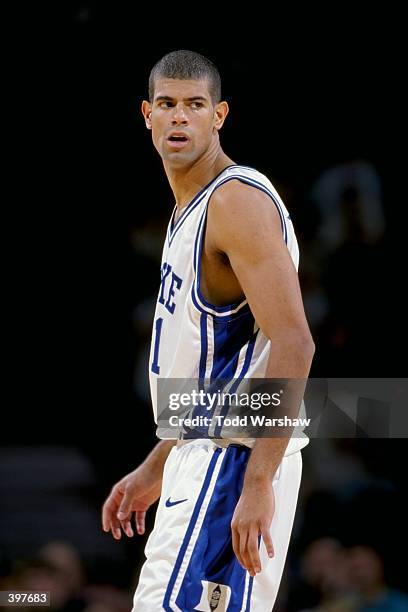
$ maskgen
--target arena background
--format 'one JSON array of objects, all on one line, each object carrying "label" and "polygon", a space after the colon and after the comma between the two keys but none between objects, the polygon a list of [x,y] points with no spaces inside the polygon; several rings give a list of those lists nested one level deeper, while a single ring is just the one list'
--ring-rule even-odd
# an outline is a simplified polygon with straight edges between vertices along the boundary
[{"label": "arena background", "polygon": [[[100,530],[100,508],[113,483],[142,460],[155,442],[146,371],[152,313],[158,284],[161,244],[174,199],[139,112],[151,67],[166,51],[187,47],[209,56],[219,66],[231,111],[221,136],[224,149],[236,161],[259,168],[270,176],[291,212],[301,250],[300,277],[306,310],[317,348],[311,375],[323,377],[403,377],[403,271],[404,229],[401,192],[395,179],[395,139],[401,124],[399,51],[395,20],[372,11],[361,16],[339,5],[314,21],[313,15],[268,16],[259,11],[238,21],[208,6],[205,20],[190,15],[191,7],[172,7],[159,24],[156,6],[142,8],[83,2],[57,8],[18,8],[16,34],[9,48],[12,105],[10,159],[17,161],[10,208],[18,227],[8,251],[17,324],[12,329],[11,363],[16,366],[2,418],[0,460],[0,587],[53,590],[55,611],[121,612],[127,610],[143,557],[144,537],[116,542]],[[304,475],[290,552],[276,610],[294,612],[340,598],[341,610],[352,610],[348,595],[362,592],[383,562],[387,586],[405,590],[405,440],[359,440],[316,440],[303,451]],[[396,605],[405,605],[402,596],[395,595]]]}]

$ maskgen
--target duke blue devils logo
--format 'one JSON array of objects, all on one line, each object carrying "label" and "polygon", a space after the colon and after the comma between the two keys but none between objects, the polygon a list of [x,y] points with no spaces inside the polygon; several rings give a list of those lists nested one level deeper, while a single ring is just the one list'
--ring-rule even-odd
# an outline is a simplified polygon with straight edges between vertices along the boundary
[{"label": "duke blue devils logo", "polygon": [[211,611],[212,610],[216,610],[217,609],[220,602],[221,594],[221,590],[220,585],[217,585],[211,594],[211,598],[209,602]]},{"label": "duke blue devils logo", "polygon": [[200,580],[203,588],[200,601],[193,609],[202,612],[210,612],[214,611],[219,612],[226,612],[231,596],[231,588],[227,585],[226,585],[204,580]]}]

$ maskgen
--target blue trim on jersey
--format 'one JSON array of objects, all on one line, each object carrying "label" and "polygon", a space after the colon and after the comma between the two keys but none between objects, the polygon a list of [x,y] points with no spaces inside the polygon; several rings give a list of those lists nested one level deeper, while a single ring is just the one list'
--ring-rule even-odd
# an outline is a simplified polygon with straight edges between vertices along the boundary
[{"label": "blue trim on jersey", "polygon": [[247,602],[245,610],[245,612],[250,612],[251,598],[253,586],[253,577],[250,576],[249,580],[247,598]]},{"label": "blue trim on jersey", "polygon": [[[200,317],[200,342],[201,346],[200,353],[198,387],[208,393],[215,393],[219,390],[220,380],[224,388],[233,379],[237,372],[240,353],[243,347],[247,346],[241,376],[247,373],[253,352],[253,346],[257,333],[253,334],[254,326],[254,318],[250,311],[246,319],[242,316],[237,320],[230,321],[215,319],[204,313]],[[209,425],[191,427],[183,424],[182,439],[209,438]],[[205,379],[208,355],[208,337],[207,324],[209,319],[213,326],[213,342],[212,369]],[[212,417],[217,407],[216,404],[211,410],[206,400],[192,409],[191,417],[201,416]],[[206,388],[205,383],[210,383]]]},{"label": "blue trim on jersey", "polygon": [[170,221],[168,233],[169,245],[170,246],[173,240],[175,235],[183,224],[187,218],[196,207],[202,200],[205,196],[207,191],[211,186],[222,174],[226,170],[231,167],[233,167],[236,165],[232,165],[226,167],[218,174],[206,185],[199,191],[185,208],[174,226],[172,228],[172,223],[175,212],[174,208]]},{"label": "blue trim on jersey", "polygon": [[246,572],[239,563],[234,553],[232,545],[231,520],[242,491],[244,475],[251,450],[243,445],[231,445],[225,450],[223,460],[207,510],[191,557],[176,600],[177,606],[184,611],[194,610],[201,598],[203,588],[201,582],[203,580],[230,587],[231,593],[228,610],[241,610],[244,605]]},{"label": "blue trim on jersey", "polygon": [[200,193],[188,206],[188,212],[187,208],[179,218],[174,228],[169,230],[168,237],[168,244],[170,248],[175,236],[185,221],[188,217],[199,204],[203,201],[205,197],[207,192],[207,188],[204,188],[204,192],[200,192]]},{"label": "blue trim on jersey", "polygon": [[206,210],[204,210],[199,221],[197,233],[195,239],[193,253],[193,265],[194,273],[197,274],[198,259],[197,254],[198,256],[198,246],[200,242],[199,238],[201,234],[203,224],[206,217]]},{"label": "blue trim on jersey", "polygon": [[207,312],[203,307],[197,300],[194,290],[194,284],[191,291],[191,296],[193,303],[199,312],[202,313],[208,314],[215,320],[220,320],[228,322],[241,315],[251,313],[248,303],[246,301],[242,302],[242,307],[235,312],[225,313],[218,313],[214,311]]},{"label": "blue trim on jersey", "polygon": [[216,448],[209,464],[205,478],[195,506],[184,538],[172,573],[167,587],[163,602],[163,609],[169,612],[173,612],[170,606],[170,600],[180,568],[193,532],[203,503],[213,475],[216,465],[221,453],[222,448]]},{"label": "blue trim on jersey", "polygon": [[169,242],[170,238],[170,235],[173,228],[174,222],[174,217],[177,210],[177,205],[175,205],[171,214],[170,220],[168,226],[166,236],[166,238]]},{"label": "blue trim on jersey", "polygon": [[222,319],[214,319],[213,323],[214,331],[214,346],[213,365],[211,373],[211,382],[218,378],[228,380],[232,378],[237,371],[239,355],[242,348],[251,338],[253,334],[254,324],[254,318],[250,310],[246,316],[242,316],[231,321],[226,321]]},{"label": "blue trim on jersey", "polygon": [[208,348],[207,325],[207,320],[208,314],[202,313],[200,317],[200,329],[201,349],[199,367],[199,379],[204,381],[206,372],[206,367]]},{"label": "blue trim on jersey", "polygon": [[253,334],[250,340],[249,340],[246,354],[242,370],[240,374],[239,378],[231,389],[231,392],[235,392],[236,388],[239,384],[242,378],[244,378],[247,373],[251,363],[252,358],[257,337],[259,332],[259,327]]},{"label": "blue trim on jersey", "polygon": [[[244,363],[238,379],[237,377],[230,389],[229,388],[228,393],[235,393],[240,383],[247,373],[249,369],[254,351],[255,343],[259,332],[259,328],[252,336],[248,343]],[[214,433],[214,438],[222,438],[222,424],[215,426]],[[229,403],[225,402],[220,411],[220,416],[225,417],[228,413],[229,407]]]},{"label": "blue trim on jersey", "polygon": [[[218,322],[220,331],[214,333],[214,344],[213,367],[209,384],[205,389],[204,382],[205,368],[201,366],[200,358],[200,378],[198,382],[199,388],[210,394],[223,390],[229,393],[235,393],[243,378],[247,375],[251,362],[257,337],[259,332],[259,327],[254,333],[254,320],[252,316],[243,324],[241,319],[236,326],[236,335],[232,343],[228,332],[231,327],[231,323]],[[209,434],[209,425],[204,424],[191,427],[183,424],[181,439],[216,438],[222,438],[222,425],[216,424],[213,435]],[[211,409],[206,398],[203,402],[193,408],[190,417],[204,416],[212,419],[218,407],[216,403]],[[237,376],[240,352],[246,346],[244,362],[240,371]],[[224,417],[228,414],[230,404],[226,401],[222,406],[219,414]],[[207,341],[207,334],[201,326],[202,333],[206,335],[205,341],[201,340],[202,352],[203,356],[203,346]],[[227,389],[228,384],[234,377],[238,376],[229,389]],[[217,321],[213,320],[214,326]],[[207,356],[207,344],[206,351]]]}]

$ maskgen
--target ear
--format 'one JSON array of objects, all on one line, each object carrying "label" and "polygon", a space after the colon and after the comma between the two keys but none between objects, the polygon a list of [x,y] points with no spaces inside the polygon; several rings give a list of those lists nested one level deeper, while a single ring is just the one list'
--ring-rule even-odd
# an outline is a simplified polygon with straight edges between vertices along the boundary
[{"label": "ear", "polygon": [[221,129],[229,111],[228,103],[226,101],[222,101],[215,106],[214,115],[214,128],[218,131]]},{"label": "ear", "polygon": [[145,120],[145,124],[147,128],[147,129],[151,130],[152,128],[151,115],[152,112],[151,105],[148,101],[144,100],[142,103],[141,107],[141,111],[143,115]]}]

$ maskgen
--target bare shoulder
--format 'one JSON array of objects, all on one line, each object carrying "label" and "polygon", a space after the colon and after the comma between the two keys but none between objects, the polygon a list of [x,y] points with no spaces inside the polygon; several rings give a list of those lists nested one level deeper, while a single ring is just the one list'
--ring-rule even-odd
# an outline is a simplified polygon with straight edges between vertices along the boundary
[{"label": "bare shoulder", "polygon": [[244,182],[236,178],[226,182],[217,188],[213,193],[211,197],[212,205],[213,209],[218,211],[219,209],[228,213],[230,209],[244,212],[248,209],[248,213],[255,209],[269,208],[271,203],[271,197],[260,189]]},{"label": "bare shoulder", "polygon": [[233,238],[245,238],[252,239],[268,234],[281,234],[281,227],[279,214],[270,196],[261,190],[237,179],[233,179],[223,184],[215,190],[211,197],[208,213],[209,230],[217,242],[223,237],[222,242],[225,242],[229,234]]}]

